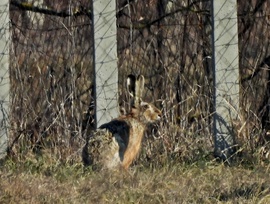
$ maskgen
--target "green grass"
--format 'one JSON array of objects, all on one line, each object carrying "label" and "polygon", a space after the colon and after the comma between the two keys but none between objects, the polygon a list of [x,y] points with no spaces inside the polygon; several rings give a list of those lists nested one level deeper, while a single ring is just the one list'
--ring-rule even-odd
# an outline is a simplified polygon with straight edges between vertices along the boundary
[{"label": "green grass", "polygon": [[0,203],[270,203],[270,191],[269,166],[258,165],[248,166],[238,165],[228,166],[212,161],[197,162],[192,164],[176,163],[171,163],[158,168],[155,164],[154,168],[137,165],[132,167],[128,172],[94,172],[90,169],[86,169],[80,164],[62,164],[56,161],[51,161],[47,159],[31,159],[21,162],[15,162],[8,160],[0,167]]}]

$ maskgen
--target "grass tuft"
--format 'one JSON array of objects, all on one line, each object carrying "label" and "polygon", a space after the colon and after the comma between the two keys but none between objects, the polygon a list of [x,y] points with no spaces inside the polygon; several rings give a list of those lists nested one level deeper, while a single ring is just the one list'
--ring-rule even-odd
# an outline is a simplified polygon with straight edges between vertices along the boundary
[{"label": "grass tuft", "polygon": [[110,203],[266,203],[270,201],[270,182],[268,178],[270,171],[268,166],[257,165],[252,168],[242,165],[228,166],[211,161],[195,162],[191,164],[176,162],[170,162],[159,167],[155,165],[152,167],[134,166],[127,172],[95,172],[90,169],[77,164],[62,164],[54,160],[48,162],[44,159],[35,159],[22,162],[14,162],[9,158],[0,169],[0,175],[1,179],[0,188],[0,203]]}]

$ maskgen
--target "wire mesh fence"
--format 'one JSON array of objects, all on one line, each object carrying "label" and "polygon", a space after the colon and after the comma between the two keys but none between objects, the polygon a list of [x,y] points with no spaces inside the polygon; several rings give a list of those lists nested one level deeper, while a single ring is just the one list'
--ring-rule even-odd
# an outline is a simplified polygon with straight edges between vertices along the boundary
[{"label": "wire mesh fence", "polygon": [[263,39],[269,39],[270,32],[269,15],[270,14],[269,5],[270,5],[268,1],[252,1],[248,3],[239,5],[238,15],[239,23],[239,39],[240,61],[241,91],[241,124],[239,139],[243,141],[247,144],[248,148],[254,151],[259,148],[260,152],[267,155],[269,151],[269,115],[269,69],[270,64],[269,61],[270,52],[269,47],[269,42]]},{"label": "wire mesh fence", "polygon": [[49,145],[57,146],[59,151],[65,147],[71,147],[79,143],[75,140],[80,140],[82,136],[81,132],[85,116],[91,112],[93,72],[92,65],[93,40],[91,30],[91,19],[89,18],[88,11],[84,10],[90,6],[88,1],[82,1],[79,6],[76,1],[70,1],[68,4],[64,1],[53,2],[39,1],[23,3],[15,1],[11,3],[10,13],[12,38],[11,57],[11,101],[12,105],[11,110],[12,131],[14,140],[26,142],[26,144],[20,144],[21,151],[27,151],[32,148],[37,150],[46,143]]},{"label": "wire mesh fence", "polygon": [[[168,157],[192,160],[207,155],[212,151],[213,75],[211,60],[211,0],[192,1],[188,0],[163,1],[151,0],[144,1],[120,0],[116,3],[117,19],[117,39],[119,102],[121,110],[128,108],[128,95],[125,89],[125,79],[130,74],[143,74],[146,79],[145,100],[156,104],[163,112],[163,119],[158,129],[152,127],[145,141],[141,160],[154,159],[160,161]],[[39,153],[44,146],[52,147],[60,158],[70,158],[70,154],[76,156],[82,146],[86,132],[94,126],[94,102],[93,36],[91,12],[91,2],[87,1],[19,1],[11,0],[10,7],[11,33],[12,38],[10,51],[11,109],[10,117],[11,131],[10,146],[13,153],[23,153],[32,150]],[[235,132],[238,142],[247,147],[248,150],[255,151],[257,146],[267,144],[269,124],[269,45],[270,7],[267,1],[254,0],[247,2],[238,2],[238,20],[240,61],[241,103],[240,120],[235,122]]]}]

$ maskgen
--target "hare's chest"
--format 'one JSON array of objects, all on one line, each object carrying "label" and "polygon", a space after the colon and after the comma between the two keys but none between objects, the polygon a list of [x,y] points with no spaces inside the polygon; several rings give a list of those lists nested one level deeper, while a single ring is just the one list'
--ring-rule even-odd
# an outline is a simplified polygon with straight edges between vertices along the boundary
[{"label": "hare's chest", "polygon": [[145,127],[140,123],[136,122],[135,121],[133,125],[132,123],[132,127],[130,131],[129,141],[130,141],[129,143],[133,144],[137,144],[141,142],[142,138],[143,138],[144,132]]},{"label": "hare's chest", "polygon": [[134,123],[131,129],[129,140],[128,146],[129,150],[131,153],[133,158],[136,157],[137,154],[140,149],[142,140],[144,133],[144,127],[139,123]]}]

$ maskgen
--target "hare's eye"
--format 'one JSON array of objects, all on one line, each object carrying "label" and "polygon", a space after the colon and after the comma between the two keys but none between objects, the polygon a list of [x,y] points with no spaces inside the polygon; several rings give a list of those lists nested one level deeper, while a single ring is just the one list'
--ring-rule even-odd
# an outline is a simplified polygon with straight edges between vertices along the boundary
[{"label": "hare's eye", "polygon": [[150,105],[148,103],[141,101],[140,105],[141,109],[145,110],[150,108]]},{"label": "hare's eye", "polygon": [[145,110],[149,108],[149,104],[145,104],[142,106],[144,108],[142,109],[146,109]]}]

